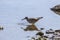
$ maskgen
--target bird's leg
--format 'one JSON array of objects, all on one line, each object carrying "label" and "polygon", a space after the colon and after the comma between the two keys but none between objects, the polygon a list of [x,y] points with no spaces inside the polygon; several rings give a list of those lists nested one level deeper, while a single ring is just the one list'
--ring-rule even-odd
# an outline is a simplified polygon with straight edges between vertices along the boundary
[{"label": "bird's leg", "polygon": [[34,23],[31,24],[34,25]]}]

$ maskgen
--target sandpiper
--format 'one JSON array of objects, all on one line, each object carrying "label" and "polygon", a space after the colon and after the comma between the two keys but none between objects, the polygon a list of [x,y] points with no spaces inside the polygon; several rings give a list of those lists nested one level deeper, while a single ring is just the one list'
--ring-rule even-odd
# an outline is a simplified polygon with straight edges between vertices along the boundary
[{"label": "sandpiper", "polygon": [[28,22],[32,24],[35,24],[38,20],[43,18],[44,17],[40,17],[36,19],[37,18],[30,18],[26,17],[23,19],[22,20],[26,19],[27,21]]}]

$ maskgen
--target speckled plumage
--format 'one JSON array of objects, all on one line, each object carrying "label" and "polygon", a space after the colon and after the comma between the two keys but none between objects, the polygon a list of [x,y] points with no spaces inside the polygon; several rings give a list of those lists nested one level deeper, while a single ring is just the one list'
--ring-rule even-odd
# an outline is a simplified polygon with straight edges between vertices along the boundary
[{"label": "speckled plumage", "polygon": [[60,5],[57,5],[53,7],[50,9],[57,14],[60,15]]}]

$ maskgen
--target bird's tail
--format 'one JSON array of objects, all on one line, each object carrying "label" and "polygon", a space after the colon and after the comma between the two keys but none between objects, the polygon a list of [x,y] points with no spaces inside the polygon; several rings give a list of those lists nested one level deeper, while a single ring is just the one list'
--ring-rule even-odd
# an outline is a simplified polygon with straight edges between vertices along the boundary
[{"label": "bird's tail", "polygon": [[36,20],[42,19],[44,17],[40,17]]}]

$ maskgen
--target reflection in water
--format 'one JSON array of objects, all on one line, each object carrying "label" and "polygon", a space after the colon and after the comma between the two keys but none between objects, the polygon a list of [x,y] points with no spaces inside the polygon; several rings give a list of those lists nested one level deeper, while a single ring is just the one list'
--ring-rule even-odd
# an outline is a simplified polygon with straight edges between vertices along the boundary
[{"label": "reflection in water", "polygon": [[39,31],[37,27],[34,25],[26,25],[28,26],[24,29],[25,28],[21,28],[25,30],[23,31],[35,31],[35,30]]}]

